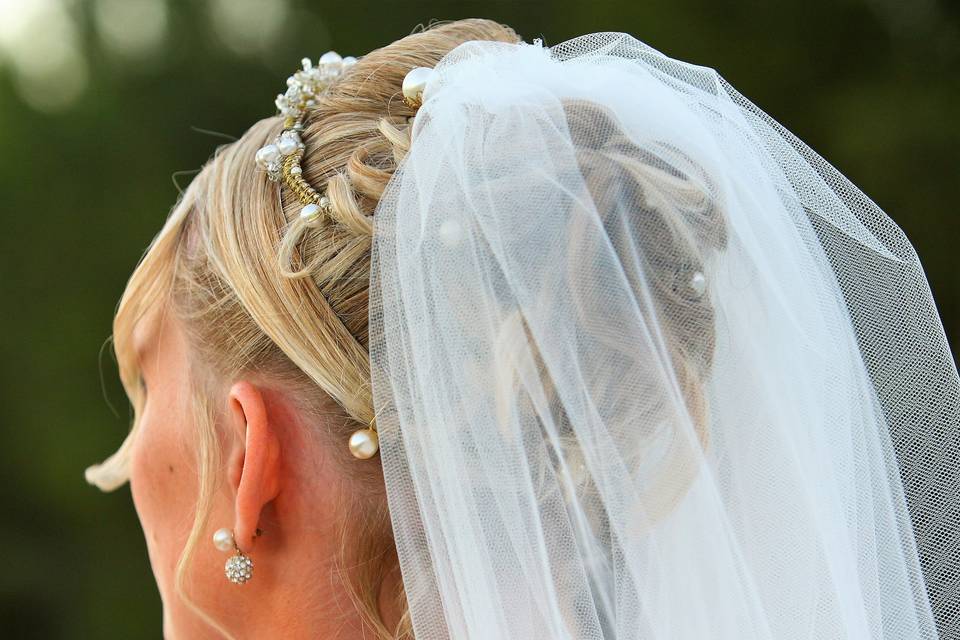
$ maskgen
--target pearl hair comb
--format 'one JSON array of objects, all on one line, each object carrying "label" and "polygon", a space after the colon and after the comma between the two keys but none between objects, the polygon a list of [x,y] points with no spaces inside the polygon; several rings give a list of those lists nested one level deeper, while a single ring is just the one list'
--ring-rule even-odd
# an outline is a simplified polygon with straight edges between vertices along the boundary
[{"label": "pearl hair comb", "polygon": [[[317,98],[347,69],[357,62],[354,56],[342,57],[334,51],[329,51],[320,57],[315,67],[309,58],[303,58],[301,62],[302,68],[288,78],[286,92],[278,95],[275,102],[279,115],[284,116],[284,129],[271,142],[258,150],[255,157],[257,165],[266,171],[269,178],[274,181],[283,181],[303,204],[299,215],[307,224],[314,225],[321,223],[330,214],[330,201],[326,195],[322,195],[302,177],[300,162],[304,154],[305,146],[300,136],[304,126],[304,118],[307,110],[316,105]],[[406,105],[416,110],[420,106],[426,85],[433,73],[433,69],[418,67],[408,73],[402,84],[403,99]]]},{"label": "pearl hair comb", "polygon": [[357,61],[353,56],[342,57],[333,50],[321,55],[315,67],[309,58],[303,58],[301,62],[302,68],[288,78],[286,92],[277,96],[275,103],[279,114],[284,117],[284,129],[272,142],[259,149],[255,157],[257,165],[266,171],[269,178],[274,181],[283,181],[304,205],[300,213],[301,218],[310,224],[319,221],[329,212],[329,198],[318,193],[303,177],[300,163],[305,147],[300,137],[303,127],[303,119],[308,109],[316,105],[316,98],[347,69]]}]

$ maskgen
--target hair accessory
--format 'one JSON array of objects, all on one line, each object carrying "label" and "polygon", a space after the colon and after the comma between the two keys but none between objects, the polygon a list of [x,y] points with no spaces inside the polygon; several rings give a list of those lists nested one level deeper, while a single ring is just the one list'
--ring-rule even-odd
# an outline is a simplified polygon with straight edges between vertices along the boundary
[{"label": "hair accessory", "polygon": [[[213,540],[215,547],[222,551],[234,550],[235,554],[226,560],[224,569],[227,579],[236,584],[242,584],[252,579],[253,563],[252,559],[241,551],[237,545],[232,531],[227,528],[221,528],[214,533]],[[258,536],[262,535],[262,530],[258,528],[255,535]]]},{"label": "hair accessory", "polygon": [[404,103],[412,109],[418,109],[421,105],[423,101],[423,95],[428,83],[435,76],[435,72],[432,68],[424,67],[416,67],[407,73],[402,83],[402,90]]},{"label": "hair accessory", "polygon": [[357,61],[353,56],[342,57],[333,50],[321,55],[315,67],[309,58],[301,59],[302,68],[288,78],[286,92],[277,96],[275,103],[279,114],[284,117],[284,129],[272,142],[259,149],[255,157],[257,165],[266,171],[272,181],[282,181],[291,189],[304,206],[300,214],[301,219],[312,225],[319,223],[330,211],[330,200],[320,194],[303,178],[300,163],[305,147],[300,135],[303,129],[303,120],[307,110],[316,105],[316,100],[344,71]]},{"label": "hair accessory", "polygon": [[368,428],[356,430],[351,436],[349,440],[349,447],[352,454],[359,459],[368,459],[374,456],[377,452],[379,448],[379,440],[374,417],[370,422]]},{"label": "hair accessory", "polygon": [[707,283],[705,275],[700,270],[693,273],[689,282],[689,286],[697,298],[701,297],[706,293]]}]

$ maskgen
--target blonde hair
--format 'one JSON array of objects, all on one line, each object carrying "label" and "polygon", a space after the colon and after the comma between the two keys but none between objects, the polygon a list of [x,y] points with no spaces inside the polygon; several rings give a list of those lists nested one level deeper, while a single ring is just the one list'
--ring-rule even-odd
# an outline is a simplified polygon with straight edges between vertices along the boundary
[{"label": "blonde hair", "polygon": [[[216,408],[210,406],[210,379],[228,380],[247,375],[284,388],[308,414],[339,418],[324,422],[330,427],[321,434],[343,458],[343,472],[357,482],[382,482],[379,465],[357,464],[345,447],[349,433],[373,419],[368,352],[368,295],[372,217],[379,198],[409,146],[410,108],[403,104],[400,89],[404,75],[415,66],[434,66],[443,55],[466,40],[519,41],[511,28],[481,18],[436,24],[363,56],[310,110],[302,137],[308,146],[302,164],[305,180],[329,195],[334,223],[311,229],[299,219],[299,203],[284,189],[280,204],[276,185],[254,166],[254,154],[283,128],[279,116],[256,122],[239,140],[219,148],[183,194],[131,276],[114,318],[113,339],[121,380],[135,411],[130,433],[117,452],[101,464],[87,469],[87,480],[108,491],[128,481],[128,459],[144,401],[131,334],[137,322],[153,309],[170,309],[183,324],[191,352],[190,377],[199,433],[198,462],[200,489],[194,524],[176,568],[176,593],[206,621],[229,637],[227,630],[192,603],[185,590],[185,575],[196,546],[206,528],[220,456],[215,429]],[[359,567],[346,581],[366,624],[382,639],[412,636],[406,614],[397,629],[387,629],[376,607],[384,575],[396,569],[385,561],[394,547],[385,503],[379,493],[376,499],[343,506],[350,511],[351,558],[341,557],[341,566]],[[395,597],[405,607],[402,590]]]}]

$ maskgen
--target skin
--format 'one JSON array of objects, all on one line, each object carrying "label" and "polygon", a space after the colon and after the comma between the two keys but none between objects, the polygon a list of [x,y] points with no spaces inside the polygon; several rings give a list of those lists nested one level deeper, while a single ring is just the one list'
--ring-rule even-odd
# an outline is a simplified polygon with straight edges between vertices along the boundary
[{"label": "skin", "polygon": [[[207,529],[200,540],[186,577],[186,592],[202,609],[224,625],[236,638],[319,638],[348,640],[372,637],[368,628],[365,634],[358,614],[335,568],[343,517],[339,505],[347,504],[355,490],[324,445],[304,435],[319,425],[306,425],[284,396],[251,379],[217,382],[216,404],[221,408],[221,467],[216,471],[218,486]],[[148,393],[131,459],[131,493],[145,536],[150,561],[163,604],[163,637],[169,640],[223,638],[182,602],[174,590],[176,566],[192,525],[199,484],[195,452],[199,438],[191,410],[187,374],[190,354],[181,325],[170,313],[158,319],[140,321],[134,336]],[[212,543],[212,534],[222,526],[233,529],[240,548],[254,560],[253,579],[238,586],[225,579],[222,566],[231,553],[220,552]],[[388,623],[396,622],[398,615],[381,599],[381,611]],[[258,527],[264,531],[260,538],[254,535]]]}]

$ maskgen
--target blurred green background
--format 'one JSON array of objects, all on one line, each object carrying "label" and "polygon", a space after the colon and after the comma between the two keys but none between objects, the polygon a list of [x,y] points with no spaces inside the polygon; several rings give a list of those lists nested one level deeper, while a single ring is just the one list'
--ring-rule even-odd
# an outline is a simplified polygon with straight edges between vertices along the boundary
[{"label": "blurred green background", "polygon": [[953,269],[959,224],[954,203],[960,178],[960,6],[929,0],[797,0],[777,3],[686,0],[421,2],[389,0],[313,3],[302,0],[0,0],[0,401],[0,488],[3,510],[0,526],[0,638],[159,638],[162,610],[127,487],[107,496],[84,483],[83,468],[113,452],[127,430],[129,411],[108,349],[101,353],[124,282],[184,185],[219,143],[240,135],[254,120],[272,113],[272,100],[302,56],[317,57],[328,49],[358,55],[404,35],[432,19],[486,16],[513,25],[528,41],[541,36],[548,45],[590,31],[626,31],[671,56],[716,68],[728,81],[841,169],[905,229],[923,260],[952,344],[960,332],[960,280]]}]

